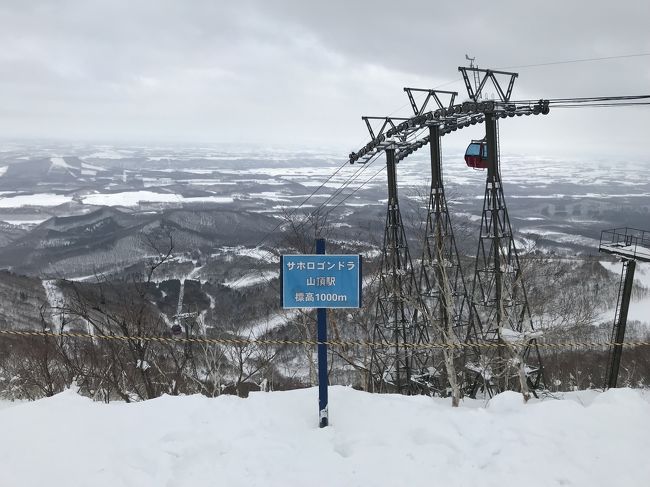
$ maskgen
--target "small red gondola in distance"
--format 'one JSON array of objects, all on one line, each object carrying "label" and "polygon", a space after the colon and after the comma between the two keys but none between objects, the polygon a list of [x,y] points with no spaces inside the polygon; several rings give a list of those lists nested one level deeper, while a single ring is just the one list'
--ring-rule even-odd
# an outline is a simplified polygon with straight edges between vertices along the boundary
[{"label": "small red gondola in distance", "polygon": [[467,166],[479,169],[483,169],[488,168],[487,145],[484,139],[482,140],[472,140],[466,149],[465,160]]}]

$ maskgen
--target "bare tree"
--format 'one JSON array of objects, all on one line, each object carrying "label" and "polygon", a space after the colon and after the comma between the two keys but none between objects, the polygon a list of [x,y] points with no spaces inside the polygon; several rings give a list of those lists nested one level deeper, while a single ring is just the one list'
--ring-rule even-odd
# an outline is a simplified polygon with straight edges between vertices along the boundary
[{"label": "bare tree", "polygon": [[[126,401],[148,399],[159,396],[163,392],[178,393],[178,379],[187,363],[187,352],[171,344],[156,343],[140,337],[168,335],[168,324],[152,301],[150,294],[156,269],[171,258],[173,250],[173,237],[168,233],[161,236],[148,234],[143,236],[155,253],[145,268],[142,275],[134,274],[120,281],[102,280],[93,284],[81,284],[71,281],[63,281],[62,285],[68,296],[64,311],[73,319],[82,320],[94,334],[108,336],[119,336],[119,338],[104,340],[96,346],[96,352],[107,359],[110,364],[98,379],[100,384],[110,384],[110,391]],[[162,239],[166,244],[162,246],[158,244]],[[175,382],[170,383],[170,377],[175,377]]]}]

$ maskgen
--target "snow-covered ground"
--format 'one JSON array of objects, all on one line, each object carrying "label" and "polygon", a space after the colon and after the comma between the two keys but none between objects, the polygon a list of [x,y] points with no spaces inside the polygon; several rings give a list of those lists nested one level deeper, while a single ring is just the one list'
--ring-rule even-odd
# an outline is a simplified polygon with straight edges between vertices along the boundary
[{"label": "snow-covered ground", "polygon": [[65,304],[66,300],[65,297],[58,286],[56,280],[42,280],[42,285],[44,289],[51,315],[51,320],[57,328],[61,326],[62,320],[61,310]]},{"label": "snow-covered ground", "polygon": [[265,250],[259,247],[253,248],[249,248],[242,246],[235,247],[221,247],[218,253],[211,254],[214,257],[226,254],[233,254],[239,256],[243,256],[264,261],[278,263],[280,262],[279,256],[267,250]]},{"label": "snow-covered ground", "polygon": [[233,197],[210,196],[202,197],[185,197],[181,195],[172,193],[161,193],[150,191],[130,191],[128,192],[110,193],[104,194],[102,193],[90,194],[81,198],[82,202],[87,205],[108,206],[137,206],[143,203],[233,203]]},{"label": "snow-covered ground", "polygon": [[29,206],[42,207],[51,207],[61,205],[72,201],[72,197],[63,195],[48,193],[44,193],[42,194],[27,194],[0,198],[0,208],[16,208]]},{"label": "snow-covered ground", "polygon": [[247,274],[239,278],[226,281],[224,281],[223,285],[237,289],[243,288],[267,282],[280,276],[278,271],[259,271],[253,273]]},{"label": "snow-covered ground", "polygon": [[563,400],[548,399],[524,405],[517,393],[502,393],[485,406],[482,401],[466,401],[460,409],[452,409],[448,402],[419,396],[374,395],[336,386],[330,389],[330,428],[317,428],[317,389],[252,394],[247,400],[225,395],[215,399],[198,396],[161,398],[136,404],[99,404],[68,391],[51,398],[0,408],[0,463],[3,486],[17,487],[90,486],[97,487],[306,486],[527,486],[614,486],[638,487],[648,485],[650,464],[647,459],[650,448],[650,398],[648,393],[626,389],[572,394]]}]

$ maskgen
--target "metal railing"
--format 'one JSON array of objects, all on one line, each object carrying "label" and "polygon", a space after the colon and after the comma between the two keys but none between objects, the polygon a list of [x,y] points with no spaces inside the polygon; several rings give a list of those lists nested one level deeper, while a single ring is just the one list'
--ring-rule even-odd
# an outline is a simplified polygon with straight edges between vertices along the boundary
[{"label": "metal railing", "polygon": [[622,256],[628,258],[632,258],[636,260],[650,261],[650,231],[627,227],[605,230],[601,232],[599,251]]}]

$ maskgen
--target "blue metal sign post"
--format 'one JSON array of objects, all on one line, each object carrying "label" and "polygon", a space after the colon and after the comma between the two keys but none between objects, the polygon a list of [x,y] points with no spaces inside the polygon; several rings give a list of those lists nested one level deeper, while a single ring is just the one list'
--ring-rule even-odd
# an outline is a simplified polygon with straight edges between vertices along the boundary
[{"label": "blue metal sign post", "polygon": [[359,255],[325,255],[325,239],[316,239],[316,255],[284,255],[281,259],[281,299],[283,308],[317,308],[317,342],[319,397],[319,427],[328,427],[328,385],[327,362],[327,308],[359,308],[361,304],[361,268],[362,262]]},{"label": "blue metal sign post", "polygon": [[[319,397],[319,427],[322,428],[328,426],[328,385],[327,362],[327,308],[319,307],[317,310],[317,339],[318,343],[317,347],[318,367]],[[325,254],[325,239],[317,239],[316,244],[316,248],[317,254]]]}]

